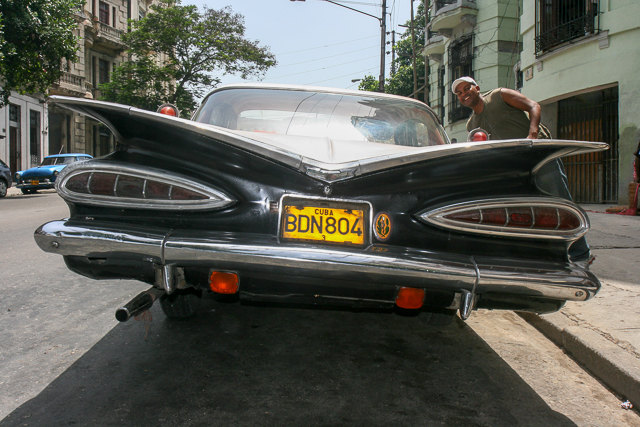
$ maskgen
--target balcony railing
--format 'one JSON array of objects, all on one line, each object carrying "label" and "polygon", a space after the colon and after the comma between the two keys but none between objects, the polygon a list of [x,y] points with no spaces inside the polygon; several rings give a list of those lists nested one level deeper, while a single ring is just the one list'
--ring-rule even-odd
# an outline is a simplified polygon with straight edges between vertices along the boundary
[{"label": "balcony railing", "polygon": [[559,11],[552,14],[543,14],[539,19],[537,35],[535,39],[536,53],[537,57],[555,48],[577,39],[594,34],[600,33],[599,22],[599,16],[596,3],[588,2],[586,4],[585,10],[578,15],[574,14],[571,16],[564,11]]},{"label": "balcony railing", "polygon": [[84,78],[80,76],[72,74],[68,72],[63,72],[63,73],[60,79],[60,83],[82,88],[83,84]]},{"label": "balcony railing", "polygon": [[101,22],[98,22],[98,29],[97,36],[95,41],[101,43],[106,43],[115,47],[123,47],[122,39],[122,35],[124,34],[124,31],[117,29]]},{"label": "balcony railing", "polygon": [[[448,6],[460,3],[461,6],[463,1],[459,0],[435,0],[434,4],[435,8],[435,10],[436,14],[438,10]],[[474,3],[477,1],[475,0],[468,0],[464,3]]]}]

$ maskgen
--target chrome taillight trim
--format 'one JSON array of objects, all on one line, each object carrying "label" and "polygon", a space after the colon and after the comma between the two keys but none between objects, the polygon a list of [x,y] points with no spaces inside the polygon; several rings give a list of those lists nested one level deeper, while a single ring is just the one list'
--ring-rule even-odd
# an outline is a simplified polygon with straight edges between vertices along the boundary
[{"label": "chrome taillight trim", "polygon": [[[181,176],[157,169],[146,167],[135,167],[128,164],[116,162],[106,162],[95,163],[91,161],[68,165],[62,172],[56,181],[56,190],[61,197],[69,202],[103,206],[127,208],[159,210],[197,210],[220,209],[233,204],[236,200],[220,190]],[[207,197],[206,199],[196,200],[167,200],[111,196],[86,193],[80,193],[69,190],[66,185],[72,177],[85,173],[101,173],[116,174],[115,187],[120,176],[134,177],[144,180],[144,188],[147,184],[147,180],[156,181],[174,187],[178,187],[199,193]],[[91,184],[89,179],[87,185]]]},{"label": "chrome taillight trim", "polygon": [[[467,232],[490,235],[524,238],[549,239],[573,241],[583,236],[590,229],[590,223],[587,214],[577,205],[569,201],[562,199],[531,197],[533,198],[504,198],[464,202],[419,212],[416,217],[423,222],[444,228],[462,232]],[[502,208],[547,208],[567,210],[576,215],[580,223],[575,229],[567,230],[559,230],[510,227],[471,223],[449,219],[445,216],[476,209],[500,209]]]}]

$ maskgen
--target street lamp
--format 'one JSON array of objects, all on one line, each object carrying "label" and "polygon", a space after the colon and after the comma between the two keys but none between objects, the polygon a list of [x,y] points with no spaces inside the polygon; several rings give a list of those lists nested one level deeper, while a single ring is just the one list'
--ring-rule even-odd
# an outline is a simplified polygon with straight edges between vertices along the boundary
[{"label": "street lamp", "polygon": [[[382,17],[378,17],[359,10],[354,8],[349,7],[334,1],[330,0],[320,0],[330,3],[334,4],[339,6],[374,18],[378,20],[380,24],[381,30],[381,44],[380,63],[379,86],[379,91],[384,93],[385,58],[386,34],[386,0],[382,0]],[[289,0],[292,1],[306,1],[304,0]]]}]

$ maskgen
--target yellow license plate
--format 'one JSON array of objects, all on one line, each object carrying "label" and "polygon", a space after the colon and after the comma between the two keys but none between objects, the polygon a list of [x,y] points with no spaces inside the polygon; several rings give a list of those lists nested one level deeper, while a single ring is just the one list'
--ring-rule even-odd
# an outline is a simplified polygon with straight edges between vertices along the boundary
[{"label": "yellow license plate", "polygon": [[283,211],[281,230],[283,238],[288,239],[346,244],[361,245],[365,243],[365,215],[364,210],[301,205],[285,205]]},{"label": "yellow license plate", "polygon": [[35,180],[31,180],[30,183],[32,185],[38,185],[39,183],[39,181]]}]

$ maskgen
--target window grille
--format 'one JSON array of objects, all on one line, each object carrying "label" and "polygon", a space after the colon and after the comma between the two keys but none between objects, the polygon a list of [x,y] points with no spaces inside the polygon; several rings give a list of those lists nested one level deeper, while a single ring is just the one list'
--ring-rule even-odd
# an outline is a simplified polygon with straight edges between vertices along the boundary
[{"label": "window grille", "polygon": [[446,91],[445,70],[446,70],[444,66],[440,66],[438,69],[438,89],[439,93],[438,94],[439,104],[437,113],[439,117],[441,124],[444,124],[445,112],[445,97]]},{"label": "window grille", "polygon": [[598,6],[597,0],[537,0],[536,14],[537,18],[535,45],[536,49],[536,55],[539,56],[571,41],[600,32]]},{"label": "window grille", "polygon": [[[467,34],[451,42],[448,54],[449,58],[450,78],[449,85],[453,84],[456,79],[465,76],[473,77],[473,34]],[[450,123],[467,118],[472,114],[472,109],[461,105],[458,98],[449,91],[451,98],[448,119]]]}]

